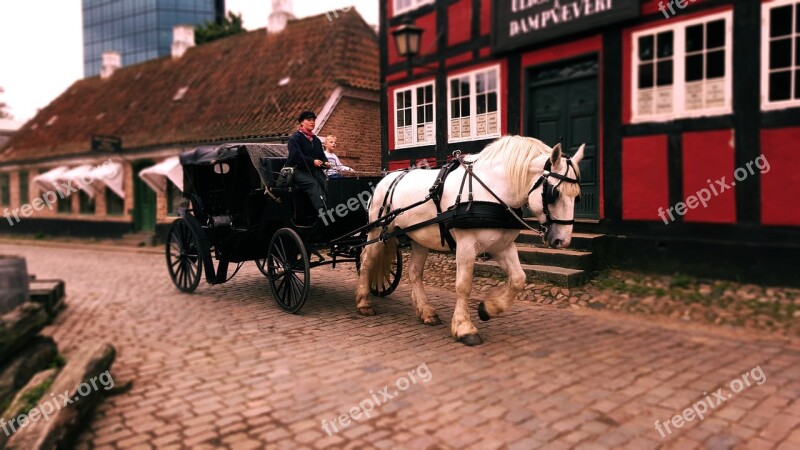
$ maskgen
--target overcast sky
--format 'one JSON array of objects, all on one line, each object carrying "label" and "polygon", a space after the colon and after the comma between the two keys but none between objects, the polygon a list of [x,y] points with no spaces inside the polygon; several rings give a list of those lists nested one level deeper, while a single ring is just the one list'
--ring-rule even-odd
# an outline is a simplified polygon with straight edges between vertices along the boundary
[{"label": "overcast sky", "polygon": [[[80,0],[0,0],[0,85],[5,91],[0,97],[0,101],[7,103],[15,120],[25,121],[33,117],[38,109],[42,108],[68,88],[74,81],[83,77],[82,13]],[[299,17],[317,14],[337,8],[355,7],[368,23],[377,25],[379,0],[309,0],[301,2],[294,2],[294,14]],[[226,0],[227,10],[242,14],[245,28],[250,29],[265,27],[271,8],[271,0]]]}]

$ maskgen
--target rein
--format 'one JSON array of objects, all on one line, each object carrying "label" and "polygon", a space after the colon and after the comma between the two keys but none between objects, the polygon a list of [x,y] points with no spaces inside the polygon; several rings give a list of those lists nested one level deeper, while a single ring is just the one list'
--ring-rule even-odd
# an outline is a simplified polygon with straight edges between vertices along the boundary
[{"label": "rein", "polygon": [[[571,159],[567,157],[566,160],[568,166],[565,175],[551,172],[552,164],[549,158],[546,162],[543,173],[528,193],[528,196],[541,185],[542,187],[542,199],[543,209],[546,219],[544,224],[540,224],[541,233],[545,235],[549,229],[551,224],[574,225],[575,221],[574,216],[571,220],[557,219],[553,218],[550,212],[548,204],[555,203],[556,198],[554,191],[560,183],[565,182],[576,184],[580,184],[580,178],[577,171],[573,165]],[[557,184],[551,185],[547,182],[550,177],[560,180]],[[570,168],[576,173],[576,178],[568,178]],[[551,193],[548,199],[548,191],[552,192]]]}]

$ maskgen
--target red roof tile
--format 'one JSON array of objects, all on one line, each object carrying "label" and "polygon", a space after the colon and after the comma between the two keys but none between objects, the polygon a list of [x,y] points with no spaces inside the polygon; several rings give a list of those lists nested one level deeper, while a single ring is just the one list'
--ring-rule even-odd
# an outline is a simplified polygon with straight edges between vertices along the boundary
[{"label": "red roof tile", "polygon": [[[169,145],[286,136],[296,128],[295,116],[304,109],[319,111],[337,86],[342,86],[379,91],[379,66],[377,38],[373,29],[353,9],[332,20],[323,15],[290,21],[282,32],[269,35],[263,28],[189,49],[180,60],[166,57],[119,69],[108,79],[93,77],[77,81],[27,123],[0,153],[0,163],[88,153],[92,134],[121,136],[125,150]],[[187,88],[181,99],[174,99],[181,88]],[[278,83],[288,77],[290,81],[283,87]]]}]

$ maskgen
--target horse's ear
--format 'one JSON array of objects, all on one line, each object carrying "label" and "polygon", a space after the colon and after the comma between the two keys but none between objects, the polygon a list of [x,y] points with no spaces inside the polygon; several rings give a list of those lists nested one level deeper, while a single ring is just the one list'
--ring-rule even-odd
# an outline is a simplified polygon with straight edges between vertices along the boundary
[{"label": "horse's ear", "polygon": [[573,163],[577,164],[581,162],[584,157],[585,144],[582,144],[579,148],[579,149],[572,158]]},{"label": "horse's ear", "polygon": [[557,143],[553,148],[550,158],[550,159],[553,169],[556,169],[560,160],[562,156],[562,152],[561,145],[560,143]]}]

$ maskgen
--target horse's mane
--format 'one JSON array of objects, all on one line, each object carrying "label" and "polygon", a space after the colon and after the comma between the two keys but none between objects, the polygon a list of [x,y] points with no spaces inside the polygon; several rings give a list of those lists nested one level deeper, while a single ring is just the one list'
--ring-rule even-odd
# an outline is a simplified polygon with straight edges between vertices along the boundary
[{"label": "horse's mane", "polygon": [[548,155],[552,154],[552,149],[542,142],[535,138],[520,136],[504,136],[487,145],[474,159],[476,168],[487,168],[493,164],[498,163],[505,165],[506,173],[506,178],[511,184],[511,192],[524,193],[529,189],[532,182],[529,178],[529,169],[536,158],[543,155]]}]

